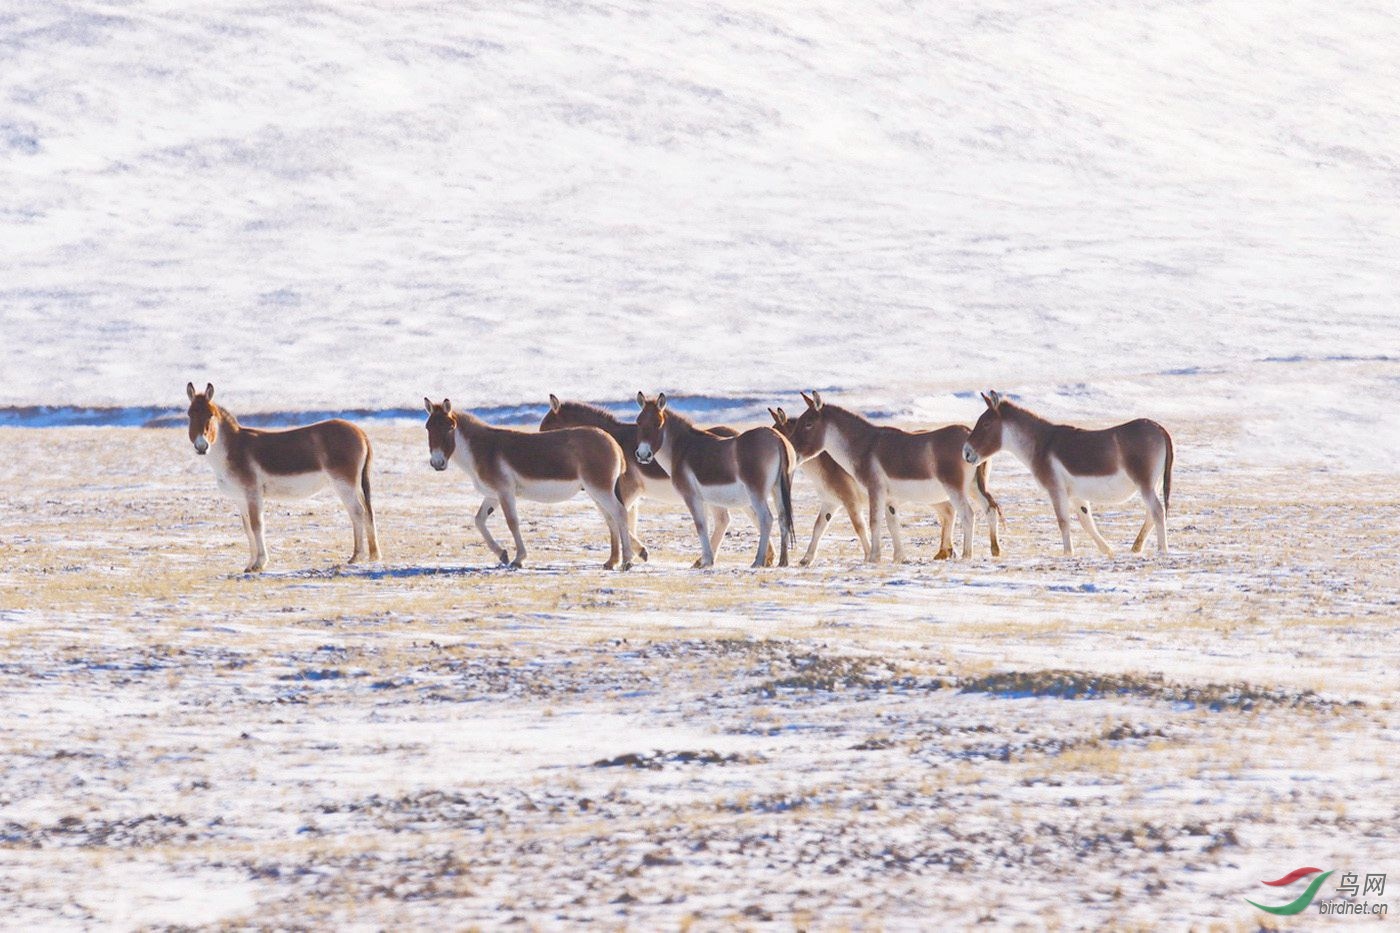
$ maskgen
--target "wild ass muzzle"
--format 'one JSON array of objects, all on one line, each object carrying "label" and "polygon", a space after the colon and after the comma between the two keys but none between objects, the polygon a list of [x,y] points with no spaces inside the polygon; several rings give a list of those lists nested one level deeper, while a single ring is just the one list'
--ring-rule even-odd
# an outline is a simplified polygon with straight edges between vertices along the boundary
[{"label": "wild ass muzzle", "polygon": [[700,539],[701,555],[694,566],[700,568],[712,567],[718,542],[712,543],[706,505],[728,509],[750,508],[759,528],[759,544],[753,567],[766,566],[774,517],[769,502],[770,495],[776,510],[779,534],[779,566],[787,566],[789,545],[795,542],[791,505],[791,481],[798,460],[789,441],[770,427],[754,428],[732,437],[722,437],[698,428],[682,415],[668,409],[664,392],[651,400],[638,391],[637,444],[635,455],[641,465],[659,462],[690,511]]},{"label": "wild ass muzzle", "polygon": [[266,500],[304,498],[331,486],[344,504],[353,528],[354,548],[349,563],[381,559],[370,493],[371,444],[363,430],[347,421],[334,419],[285,430],[260,430],[242,427],[232,413],[213,403],[214,387],[209,383],[201,394],[192,383],[187,384],[189,439],[199,455],[208,455],[218,488],[237,503],[252,554],[244,572],[263,571],[268,558],[264,535],[264,504]]},{"label": "wild ass muzzle", "polygon": [[[1064,555],[1074,555],[1069,518],[1075,512],[1082,526],[1106,556],[1114,552],[1097,529],[1092,510],[1094,505],[1115,505],[1128,500],[1135,492],[1141,496],[1147,515],[1131,550],[1140,554],[1149,531],[1156,526],[1159,553],[1167,553],[1166,516],[1169,504],[1174,451],[1172,436],[1158,423],[1142,418],[1097,431],[1049,422],[993,391],[982,395],[986,408],[964,446],[964,459],[970,463],[980,463],[1005,448],[1029,468],[1040,485],[1049,493],[1062,537]],[[1162,495],[1156,491],[1160,482]]]},{"label": "wild ass muzzle", "polygon": [[[629,570],[633,553],[619,487],[627,461],[621,447],[604,431],[591,427],[573,427],[538,434],[491,426],[468,412],[454,410],[448,398],[438,405],[425,398],[431,465],[441,472],[454,463],[467,473],[484,498],[474,520],[488,548],[503,563],[519,569],[528,554],[520,531],[517,503],[520,499],[547,503],[562,502],[584,490],[602,512],[610,534],[611,550],[605,569]],[[486,519],[498,509],[502,512],[516,547],[515,559],[491,536]]]},{"label": "wild ass muzzle", "polygon": [[[868,505],[866,495],[860,484],[827,453],[823,452],[804,461],[799,454],[800,469],[812,481],[818,492],[820,503],[807,551],[798,564],[808,566],[815,560],[819,545],[838,506],[844,507],[859,540],[864,558],[868,560],[870,555],[869,533],[864,512]],[[788,417],[784,408],[768,408],[776,430],[791,441],[797,422]],[[952,509],[946,502],[941,507],[946,513],[945,523],[952,521]]]},{"label": "wild ass muzzle", "polygon": [[[963,425],[952,425],[929,431],[911,432],[888,426],[878,426],[851,410],[824,403],[819,393],[801,394],[807,406],[794,425],[791,439],[800,457],[811,458],[824,451],[831,454],[834,461],[864,486],[868,500],[871,543],[868,560],[874,564],[881,559],[881,520],[888,524],[896,564],[907,559],[898,514],[900,505],[907,502],[949,503],[963,527],[962,558],[973,557],[974,502],[987,518],[991,555],[1001,556],[998,531],[1000,508],[986,487],[987,471],[968,468],[960,452],[970,430]],[[940,547],[935,559],[952,558],[952,523],[946,510],[939,510],[942,527]]]},{"label": "wild ass muzzle", "polygon": [[[609,434],[623,449],[627,466],[619,487],[619,496],[627,512],[628,532],[634,552],[640,560],[645,561],[649,558],[648,549],[636,538],[640,499],[685,504],[669,475],[655,460],[643,466],[631,453],[637,448],[637,425],[633,422],[625,422],[601,407],[577,401],[562,401],[553,394],[549,394],[549,412],[543,416],[539,428],[541,432],[567,427],[589,426],[598,428]],[[712,506],[712,548],[716,550],[730,521],[729,510]],[[726,426],[713,426],[705,430],[717,437],[736,437],[739,432]]]}]

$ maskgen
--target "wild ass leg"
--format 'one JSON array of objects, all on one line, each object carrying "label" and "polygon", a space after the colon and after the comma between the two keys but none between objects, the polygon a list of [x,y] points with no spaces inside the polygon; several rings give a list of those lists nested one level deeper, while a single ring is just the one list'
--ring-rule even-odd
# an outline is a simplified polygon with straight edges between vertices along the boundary
[{"label": "wild ass leg", "polygon": [[881,555],[881,535],[880,524],[884,517],[887,506],[886,495],[884,487],[876,482],[868,485],[869,505],[869,526],[871,543],[867,560],[871,563],[879,563]]},{"label": "wild ass leg", "polygon": [[940,522],[940,543],[939,550],[935,556],[935,560],[942,560],[951,559],[954,555],[952,544],[953,530],[955,515],[954,509],[950,501],[935,503],[934,507]]},{"label": "wild ass leg", "polygon": [[849,495],[843,502],[843,504],[863,550],[863,557],[868,559],[871,545],[869,530],[857,496]]},{"label": "wild ass leg", "polygon": [[266,565],[268,557],[263,530],[263,503],[260,496],[249,496],[245,504],[246,521],[252,550],[252,557],[244,573],[261,572]]},{"label": "wild ass leg", "polygon": [[[731,517],[728,509],[718,507],[710,508],[709,513],[713,522],[713,526],[708,537],[711,553],[711,563],[717,554],[720,545],[730,523]],[[702,565],[696,563],[697,567]]]},{"label": "wild ass leg", "polygon": [[509,564],[509,554],[494,538],[487,527],[487,518],[500,507],[500,501],[494,497],[489,497],[483,500],[475,516],[475,523],[487,547],[499,560],[501,564]]},{"label": "wild ass leg", "polygon": [[962,535],[963,539],[961,559],[966,560],[973,558],[974,546],[975,514],[966,496],[960,493],[949,498],[962,525]]},{"label": "wild ass leg", "polygon": [[[813,528],[809,546],[806,552],[799,562],[800,566],[809,566],[815,558],[819,544],[833,516],[833,507],[835,503],[823,501],[820,506]],[[868,545],[863,539],[862,543],[866,545],[868,552]]]},{"label": "wild ass leg", "polygon": [[[603,515],[609,529],[613,551],[604,569],[612,569],[629,570],[632,564],[632,553],[631,541],[627,528],[627,511],[611,489],[594,488],[586,487],[586,491],[598,506]],[[621,563],[617,559],[617,550],[620,544],[621,550]]]},{"label": "wild ass leg", "polygon": [[602,569],[611,570],[616,567],[620,553],[620,540],[617,532],[614,528],[606,512],[602,512],[603,517],[608,527],[610,543],[610,552],[609,557]]},{"label": "wild ass leg", "polygon": [[759,532],[759,541],[755,559],[750,567],[757,568],[769,566],[771,561],[771,550],[770,539],[773,523],[772,511],[762,495],[750,490],[751,505],[749,510],[756,522]]},{"label": "wild ass leg", "polygon": [[345,508],[351,521],[354,539],[353,552],[348,562],[352,564],[360,562],[366,557],[368,539],[367,528],[367,514],[362,491],[357,483],[343,483],[337,482],[334,487]]},{"label": "wild ass leg", "polygon": [[501,510],[507,526],[513,537],[516,549],[516,554],[509,566],[515,569],[522,567],[527,551],[520,530],[516,499],[513,491],[506,490],[500,497]]},{"label": "wild ass leg", "polygon": [[[764,561],[763,566],[773,566],[775,554],[770,540],[764,554]],[[751,506],[745,508],[745,510],[754,523],[756,528],[761,524],[758,511]]]},{"label": "wild ass leg", "polygon": [[624,473],[618,484],[622,502],[627,514],[626,531],[629,538],[633,553],[639,560],[646,562],[649,555],[647,549],[638,538],[636,533],[640,502],[643,490],[636,481],[632,471]]},{"label": "wild ass leg", "polygon": [[[708,526],[706,505],[698,490],[687,485],[683,487],[677,484],[677,488],[691,513],[701,545],[701,557],[692,565],[692,569],[701,569],[713,566],[715,552],[711,542],[710,530]],[[728,518],[727,510],[715,509],[716,519],[722,518],[727,526]]]},{"label": "wild ass leg", "polygon": [[1091,504],[1087,502],[1080,502],[1078,510],[1078,515],[1080,523],[1093,540],[1102,553],[1107,556],[1113,556],[1112,548],[1099,532],[1093,517]]},{"label": "wild ass leg", "polygon": [[1166,527],[1166,514],[1165,507],[1155,489],[1149,486],[1142,491],[1142,496],[1147,508],[1150,522],[1156,525],[1159,554],[1164,554],[1168,552]]},{"label": "wild ass leg", "polygon": [[1069,516],[1073,508],[1067,497],[1061,489],[1051,489],[1050,494],[1059,529],[1062,535],[1063,556],[1074,556]]},{"label": "wild ass leg", "polygon": [[900,525],[896,504],[892,501],[887,503],[885,511],[892,544],[892,562],[898,564],[904,563],[906,559],[906,554],[902,537],[902,529]]},{"label": "wild ass leg", "polygon": [[639,506],[635,502],[627,511],[627,533],[636,557],[643,562],[649,561],[649,553],[636,534]]}]

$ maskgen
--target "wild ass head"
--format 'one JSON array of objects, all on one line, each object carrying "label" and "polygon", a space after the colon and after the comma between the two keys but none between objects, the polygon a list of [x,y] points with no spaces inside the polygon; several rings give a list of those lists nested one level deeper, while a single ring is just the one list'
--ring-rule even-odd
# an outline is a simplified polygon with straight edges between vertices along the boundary
[{"label": "wild ass head", "polygon": [[636,398],[641,410],[636,418],[638,443],[635,453],[637,460],[644,465],[652,462],[656,454],[663,446],[667,418],[666,409],[667,400],[664,393],[659,393],[655,399],[648,400],[640,390]]},{"label": "wild ass head", "polygon": [[991,390],[981,395],[987,407],[977,422],[963,447],[963,456],[968,463],[975,464],[993,455],[1003,448],[1003,406],[1006,400],[998,391]]},{"label": "wild ass head", "polygon": [[426,427],[428,434],[430,453],[430,463],[435,470],[442,471],[446,469],[455,450],[457,429],[457,419],[452,410],[450,399],[444,399],[442,403],[438,404],[425,397],[424,402],[428,417]]},{"label": "wild ass head", "polygon": [[819,454],[825,449],[828,420],[823,400],[818,392],[814,390],[809,394],[801,393],[807,408],[796,420],[786,419],[787,429],[779,427],[780,432],[787,436],[801,459],[806,460]]},{"label": "wild ass head", "polygon": [[198,393],[192,382],[187,384],[187,393],[190,403],[188,411],[189,423],[188,427],[190,440],[198,454],[205,455],[217,439],[218,421],[215,415],[216,410],[212,403],[214,388],[211,383],[207,384],[204,393]]}]

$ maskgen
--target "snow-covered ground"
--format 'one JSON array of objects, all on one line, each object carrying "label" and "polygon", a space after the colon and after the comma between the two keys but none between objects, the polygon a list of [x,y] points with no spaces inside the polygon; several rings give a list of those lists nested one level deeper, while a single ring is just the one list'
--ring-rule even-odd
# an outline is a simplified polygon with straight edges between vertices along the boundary
[{"label": "snow-covered ground", "polygon": [[[1391,4],[1032,2],[727,4],[723,3],[171,3],[9,3],[0,21],[0,213],[6,265],[0,279],[0,405],[180,405],[185,381],[213,380],[236,410],[412,409],[426,393],[470,405],[541,404],[547,393],[621,402],[642,388],[777,401],[811,385],[905,417],[973,417],[953,394],[993,385],[1034,398],[1080,395],[1066,418],[1246,409],[1270,440],[1288,419],[1329,437],[1332,461],[1386,466],[1400,455],[1394,417],[1381,434],[1350,412],[1384,410],[1399,397],[1400,171],[1394,145],[1400,118],[1400,16]],[[1298,448],[1278,442],[1260,460]]]},{"label": "snow-covered ground", "polygon": [[[1301,865],[1384,873],[1393,862],[1400,799],[1392,773],[1400,726],[1395,710],[1393,625],[1400,599],[1390,516],[1400,507],[1395,486],[1372,477],[1182,466],[1170,557],[1060,558],[1054,520],[1027,478],[993,474],[1008,515],[1004,559],[933,563],[938,530],[927,509],[905,512],[913,565],[866,567],[844,518],[834,522],[817,567],[749,571],[753,529],[738,519],[712,573],[686,570],[697,545],[679,509],[649,508],[641,524],[653,561],[624,575],[599,570],[607,544],[591,503],[522,508],[532,559],[523,572],[494,569],[469,520],[476,502],[463,476],[429,469],[423,429],[373,424],[383,565],[337,569],[350,547],[348,523],[332,496],[269,510],[270,572],[247,578],[239,524],[181,430],[0,429],[0,675],[5,711],[0,757],[0,906],[8,924],[30,928],[207,924],[390,928],[613,926],[718,929],[762,923],[813,929],[1173,927],[1256,929],[1269,918],[1244,902],[1292,900],[1258,884]],[[1101,516],[1106,535],[1121,547],[1136,530],[1136,515],[1117,509]],[[1216,442],[1215,429],[1191,421],[1178,434],[1193,448]],[[800,483],[795,500],[804,535],[816,503]]]}]

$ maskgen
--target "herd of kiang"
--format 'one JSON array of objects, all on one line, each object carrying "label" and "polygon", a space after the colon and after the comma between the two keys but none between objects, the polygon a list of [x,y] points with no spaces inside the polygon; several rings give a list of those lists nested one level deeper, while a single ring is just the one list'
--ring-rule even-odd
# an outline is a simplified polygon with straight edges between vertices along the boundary
[{"label": "herd of kiang", "polygon": [[[666,395],[639,395],[636,421],[627,422],[597,406],[549,397],[549,409],[536,432],[493,426],[451,404],[424,399],[431,466],[439,472],[456,463],[484,497],[474,520],[489,550],[504,564],[521,567],[527,553],[519,522],[519,502],[561,502],[585,491],[603,513],[612,542],[606,568],[625,570],[649,554],[637,535],[638,504],[643,499],[684,503],[694,521],[700,552],[696,568],[711,567],[734,508],[750,514],[760,534],[753,567],[771,565],[776,531],[779,566],[786,566],[796,541],[791,491],[797,471],[813,482],[821,505],[801,565],[810,565],[838,505],[848,514],[868,561],[881,561],[882,524],[888,530],[896,563],[907,557],[899,520],[903,504],[932,504],[942,524],[938,559],[953,557],[954,523],[961,525],[961,558],[972,558],[977,515],[985,519],[991,555],[1001,554],[998,532],[1001,510],[988,488],[988,458],[1004,448],[1025,464],[1050,497],[1066,555],[1073,555],[1070,521],[1073,515],[1105,555],[1113,552],[1094,524],[1093,506],[1117,504],[1139,494],[1147,514],[1131,550],[1138,553],[1155,527],[1158,552],[1167,551],[1166,516],[1170,498],[1174,443],[1166,430],[1152,420],[1138,419],[1098,431],[1051,423],[994,391],[981,395],[986,407],[973,429],[959,424],[921,432],[876,424],[856,412],[828,403],[816,391],[801,394],[806,409],[792,418],[781,408],[769,409],[774,424],[740,431],[725,427],[700,428],[668,405]],[[262,571],[267,561],[263,519],[265,499],[303,498],[330,486],[344,503],[355,533],[351,562],[380,559],[370,488],[371,447],[364,430],[340,418],[284,430],[244,429],[230,412],[215,403],[212,383],[202,393],[187,385],[190,440],[199,454],[209,456],[218,486],[237,504],[251,550],[247,572]],[[487,520],[499,510],[514,541],[514,556],[491,534]]]}]

